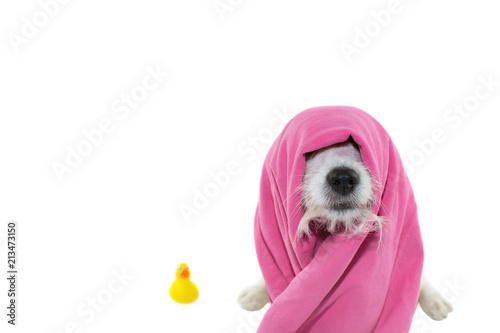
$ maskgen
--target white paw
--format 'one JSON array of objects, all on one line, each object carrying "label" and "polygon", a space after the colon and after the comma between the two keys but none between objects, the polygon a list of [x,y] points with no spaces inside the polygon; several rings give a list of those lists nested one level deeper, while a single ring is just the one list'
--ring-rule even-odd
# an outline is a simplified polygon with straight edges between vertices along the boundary
[{"label": "white paw", "polygon": [[264,307],[269,301],[268,295],[266,289],[259,285],[252,285],[241,292],[238,298],[238,302],[241,308],[250,311],[255,311],[260,309]]},{"label": "white paw", "polygon": [[419,299],[419,303],[422,309],[428,316],[434,320],[442,320],[446,318],[451,311],[452,313],[453,309],[451,303],[443,297],[440,293],[436,291],[431,291],[433,292],[422,293]]}]

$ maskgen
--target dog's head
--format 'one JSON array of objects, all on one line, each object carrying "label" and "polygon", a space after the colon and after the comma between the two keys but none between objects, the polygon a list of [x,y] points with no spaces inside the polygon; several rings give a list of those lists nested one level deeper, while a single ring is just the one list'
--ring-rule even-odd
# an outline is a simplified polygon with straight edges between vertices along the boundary
[{"label": "dog's head", "polygon": [[374,228],[380,228],[381,218],[372,213],[371,208],[375,201],[374,188],[377,184],[362,160],[359,148],[351,137],[347,141],[329,146],[306,154],[306,167],[302,182],[302,192],[301,203],[304,211],[304,215],[299,224],[297,236],[302,238],[311,236],[311,226],[318,231],[325,230],[331,233],[342,232],[349,234],[355,234],[365,230],[365,224],[371,220],[375,221]]}]

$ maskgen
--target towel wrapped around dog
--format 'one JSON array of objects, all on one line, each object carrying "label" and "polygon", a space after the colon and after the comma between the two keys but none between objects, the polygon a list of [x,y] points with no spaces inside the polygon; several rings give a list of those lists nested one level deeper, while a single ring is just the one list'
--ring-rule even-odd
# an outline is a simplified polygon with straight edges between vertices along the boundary
[{"label": "towel wrapped around dog", "polygon": [[[266,284],[271,304],[258,329],[258,333],[293,333],[297,332],[320,333],[334,332],[339,333],[399,333],[408,332],[417,305],[423,261],[423,250],[417,214],[417,208],[410,183],[403,167],[401,159],[389,135],[377,121],[365,112],[356,108],[343,106],[329,106],[309,109],[298,114],[289,122],[273,144],[265,160],[261,177],[260,196],[255,219],[255,242],[258,259]],[[330,234],[323,236],[313,233],[310,238],[300,241],[296,236],[298,225],[304,213],[300,204],[301,194],[299,189],[305,169],[305,154],[333,144],[348,140],[350,135],[359,146],[361,157],[371,174],[382,186],[374,187],[376,202],[372,207],[372,212],[384,218],[383,229],[354,235]]]}]

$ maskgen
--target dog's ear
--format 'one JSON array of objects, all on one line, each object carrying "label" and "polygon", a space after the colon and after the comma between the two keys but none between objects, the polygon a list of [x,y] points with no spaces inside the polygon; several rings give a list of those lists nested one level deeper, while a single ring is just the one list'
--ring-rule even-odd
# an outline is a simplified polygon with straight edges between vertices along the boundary
[{"label": "dog's ear", "polygon": [[355,148],[359,151],[360,151],[360,147],[354,140],[352,136],[349,136],[349,137],[347,141],[353,144]]}]

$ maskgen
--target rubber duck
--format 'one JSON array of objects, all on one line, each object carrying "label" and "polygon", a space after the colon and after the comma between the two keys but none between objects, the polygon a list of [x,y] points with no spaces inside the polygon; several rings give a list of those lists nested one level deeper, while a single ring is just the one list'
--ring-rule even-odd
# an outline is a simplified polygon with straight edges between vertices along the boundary
[{"label": "rubber duck", "polygon": [[182,263],[177,267],[176,274],[176,280],[172,284],[170,288],[169,294],[173,300],[179,303],[186,304],[194,302],[198,298],[199,294],[198,288],[190,279],[191,272],[186,264]]}]

